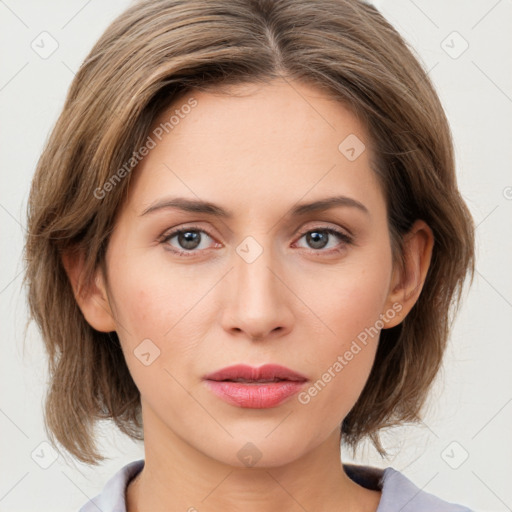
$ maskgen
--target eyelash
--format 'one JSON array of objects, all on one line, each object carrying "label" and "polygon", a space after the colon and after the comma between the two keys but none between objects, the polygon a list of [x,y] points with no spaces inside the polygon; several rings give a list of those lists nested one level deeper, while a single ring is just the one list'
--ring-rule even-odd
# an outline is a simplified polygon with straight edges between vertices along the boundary
[{"label": "eyelash", "polygon": [[[345,245],[349,245],[353,244],[353,238],[347,234],[329,227],[316,227],[300,232],[299,240],[306,234],[317,231],[330,234],[338,237]],[[186,232],[199,232],[204,233],[213,240],[213,237],[203,229],[197,226],[188,226],[190,227],[177,229],[167,234],[162,235],[159,241],[163,244],[167,244],[170,240],[176,236]],[[173,248],[169,249],[165,249],[179,256],[188,257],[192,257],[201,251],[193,250],[188,251]],[[311,252],[318,253],[336,254],[342,251],[344,247],[338,247],[338,248],[325,251],[321,249],[316,250],[311,248]]]}]

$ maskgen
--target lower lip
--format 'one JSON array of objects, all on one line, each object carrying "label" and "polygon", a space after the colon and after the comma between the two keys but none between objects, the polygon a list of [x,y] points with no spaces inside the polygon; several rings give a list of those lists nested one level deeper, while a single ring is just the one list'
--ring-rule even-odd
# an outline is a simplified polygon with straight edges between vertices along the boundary
[{"label": "lower lip", "polygon": [[206,384],[212,392],[230,404],[241,407],[258,409],[275,407],[291,396],[297,393],[305,385],[305,381],[283,381],[268,383],[247,383],[227,381],[221,381],[205,380]]}]

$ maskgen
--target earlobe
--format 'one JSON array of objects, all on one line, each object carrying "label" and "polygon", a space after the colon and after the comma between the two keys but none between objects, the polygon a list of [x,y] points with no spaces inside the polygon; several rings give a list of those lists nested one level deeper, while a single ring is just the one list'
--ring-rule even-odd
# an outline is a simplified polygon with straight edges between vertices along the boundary
[{"label": "earlobe", "polygon": [[100,268],[96,269],[94,277],[90,282],[85,282],[84,275],[84,267],[85,259],[82,252],[70,251],[62,254],[62,262],[72,287],[75,298],[79,307],[88,323],[95,329],[102,332],[111,332],[116,330],[116,326],[107,294],[104,276]]},{"label": "earlobe", "polygon": [[431,229],[423,220],[417,220],[413,225],[411,229],[404,237],[403,248],[404,267],[401,269],[395,268],[393,272],[393,277],[391,282],[390,291],[386,303],[388,309],[392,307],[397,310],[397,304],[400,304],[400,314],[395,316],[386,323],[384,328],[391,328],[400,323],[410,311],[418,299],[424,284],[430,264],[434,242],[434,237]]}]

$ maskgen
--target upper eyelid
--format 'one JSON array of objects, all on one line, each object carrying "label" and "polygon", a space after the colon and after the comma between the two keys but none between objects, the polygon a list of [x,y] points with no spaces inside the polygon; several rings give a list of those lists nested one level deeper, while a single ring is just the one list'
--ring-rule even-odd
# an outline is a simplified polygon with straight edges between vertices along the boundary
[{"label": "upper eyelid", "polygon": [[353,237],[352,233],[351,233],[345,228],[337,227],[339,226],[335,227],[328,225],[319,225],[321,226],[316,226],[303,229],[298,231],[298,235],[303,235],[309,232],[316,230],[323,231],[323,230],[327,231],[331,231],[338,232],[339,234],[347,236],[351,238]]},{"label": "upper eyelid", "polygon": [[[296,230],[296,234],[300,234],[302,235],[308,232],[316,229],[321,230],[327,230],[331,229],[335,231],[341,231],[342,233],[352,237],[353,235],[349,229],[338,226],[326,225],[324,224],[302,229]],[[179,232],[188,230],[193,231],[198,231],[206,233],[208,236],[212,236],[207,229],[196,225],[187,226],[181,227],[180,226],[167,229],[162,235],[162,237],[166,237],[172,234],[175,234]]]}]

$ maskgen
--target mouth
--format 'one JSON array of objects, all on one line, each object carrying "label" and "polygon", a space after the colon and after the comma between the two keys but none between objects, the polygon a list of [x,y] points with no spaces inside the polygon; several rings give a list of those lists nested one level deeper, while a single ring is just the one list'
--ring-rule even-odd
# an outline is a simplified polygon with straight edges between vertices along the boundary
[{"label": "mouth", "polygon": [[283,366],[275,365],[266,365],[256,368],[245,365],[234,365],[205,376],[204,380],[207,388],[220,398],[231,405],[244,408],[263,409],[276,407],[295,394],[303,388],[308,379],[304,376]]}]

